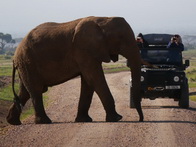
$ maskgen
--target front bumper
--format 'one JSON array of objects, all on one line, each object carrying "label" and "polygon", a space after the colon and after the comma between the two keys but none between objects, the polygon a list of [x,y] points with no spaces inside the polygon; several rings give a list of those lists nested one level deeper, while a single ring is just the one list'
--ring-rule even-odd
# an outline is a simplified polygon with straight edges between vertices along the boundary
[{"label": "front bumper", "polygon": [[142,97],[146,98],[150,98],[154,99],[160,97],[165,97],[178,98],[179,96],[180,91],[182,88],[183,83],[185,78],[185,74],[184,71],[179,71],[172,69],[173,70],[167,69],[156,69],[152,70],[150,69],[148,70],[144,69],[146,70],[141,70],[141,89]]}]

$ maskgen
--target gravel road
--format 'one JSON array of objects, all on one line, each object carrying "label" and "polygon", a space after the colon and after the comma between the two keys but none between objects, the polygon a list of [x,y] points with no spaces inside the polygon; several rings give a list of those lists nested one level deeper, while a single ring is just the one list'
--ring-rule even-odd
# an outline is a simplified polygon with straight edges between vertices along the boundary
[{"label": "gravel road", "polygon": [[23,125],[17,126],[7,126],[0,134],[0,146],[3,147],[196,147],[196,103],[191,102],[190,109],[182,109],[178,108],[178,103],[171,100],[158,99],[154,101],[146,100],[142,101],[143,110],[145,118],[143,122],[138,122],[138,115],[135,109],[129,109],[129,84],[130,72],[120,72],[122,73],[106,74],[107,81],[112,93],[115,98],[117,112],[123,116],[123,118],[120,122],[112,123],[105,122],[105,113],[103,108],[97,95],[95,93],[94,95],[89,114],[93,118],[94,122],[90,123],[74,123],[77,111],[78,99],[80,91],[80,78],[76,78],[68,82],[54,87],[49,90],[49,100],[50,102],[46,110],[49,117],[53,120],[53,124],[45,125],[37,125],[33,123],[33,116],[24,121],[23,120]]}]

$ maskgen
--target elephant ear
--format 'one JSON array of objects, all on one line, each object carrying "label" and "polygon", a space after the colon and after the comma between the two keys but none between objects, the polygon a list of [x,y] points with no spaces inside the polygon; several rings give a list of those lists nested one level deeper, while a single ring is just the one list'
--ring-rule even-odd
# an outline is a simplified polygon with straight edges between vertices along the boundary
[{"label": "elephant ear", "polygon": [[76,27],[75,30],[72,42],[74,46],[76,52],[81,53],[81,54],[84,53],[92,57],[101,62],[110,62],[110,58],[109,51],[106,46],[105,40],[104,38],[104,34],[101,28],[93,21],[87,18],[82,20],[81,20]]}]

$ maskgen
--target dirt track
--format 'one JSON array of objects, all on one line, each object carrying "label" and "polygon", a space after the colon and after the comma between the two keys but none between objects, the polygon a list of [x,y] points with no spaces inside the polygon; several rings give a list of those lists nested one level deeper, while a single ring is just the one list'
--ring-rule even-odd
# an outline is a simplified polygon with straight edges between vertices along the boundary
[{"label": "dirt track", "polygon": [[105,113],[99,99],[95,93],[94,96],[90,111],[90,115],[94,121],[93,123],[74,123],[77,110],[78,99],[80,91],[80,79],[77,78],[68,82],[50,89],[49,94],[50,104],[47,109],[47,113],[53,121],[53,124],[45,125],[35,125],[32,117],[27,120],[20,126],[7,126],[0,134],[0,146],[3,147],[49,147],[136,147],[192,147],[196,146],[196,103],[191,102],[190,109],[182,109],[178,108],[178,104],[172,100],[165,100],[161,99],[153,101],[143,100],[142,105],[145,118],[145,122],[138,122],[138,115],[135,109],[129,109],[129,79],[130,75],[129,72],[123,72],[119,73],[106,75],[109,86],[114,97],[115,97],[117,112],[124,116],[120,122],[114,123],[109,123],[105,122]]}]

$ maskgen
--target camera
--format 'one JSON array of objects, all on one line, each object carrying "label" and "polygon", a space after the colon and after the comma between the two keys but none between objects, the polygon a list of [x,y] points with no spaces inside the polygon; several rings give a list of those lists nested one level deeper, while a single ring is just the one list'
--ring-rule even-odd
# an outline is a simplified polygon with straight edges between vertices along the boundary
[{"label": "camera", "polygon": [[141,37],[137,37],[137,41],[140,41],[141,39]]},{"label": "camera", "polygon": [[176,41],[176,38],[174,37],[173,36],[172,41]]}]

